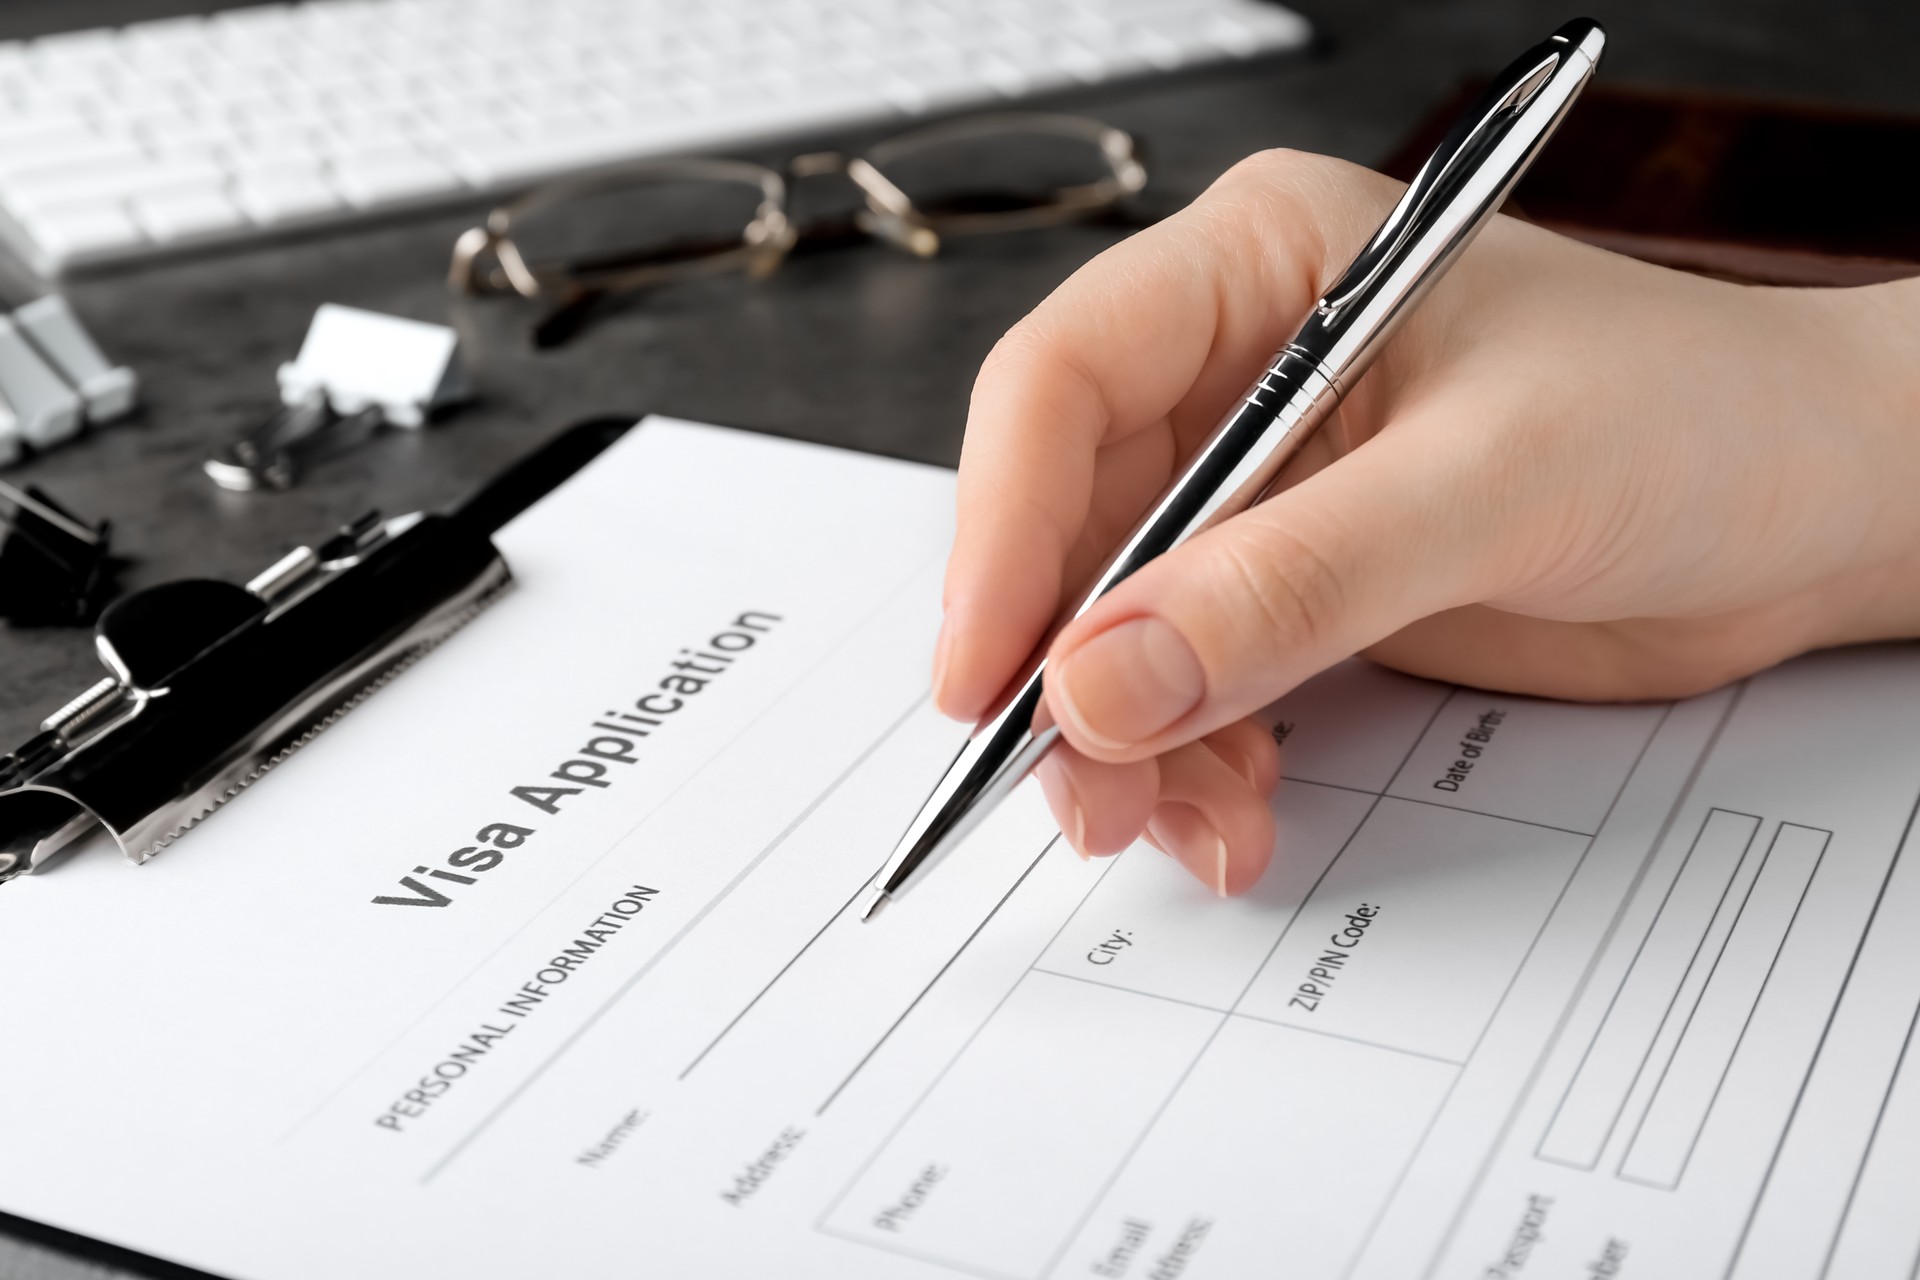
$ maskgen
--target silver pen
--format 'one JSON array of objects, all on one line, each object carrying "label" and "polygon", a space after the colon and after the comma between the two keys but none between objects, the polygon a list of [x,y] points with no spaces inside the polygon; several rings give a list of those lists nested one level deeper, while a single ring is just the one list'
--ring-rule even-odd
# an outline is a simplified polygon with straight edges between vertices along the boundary
[{"label": "silver pen", "polygon": [[[1275,356],[1123,544],[1070,615],[1077,618],[1105,593],[1150,561],[1256,502],[1364,371],[1390,334],[1497,210],[1557,128],[1599,62],[1606,36],[1597,22],[1576,18],[1511,63],[1452,128],[1358,257],[1324,293],[1295,335]],[[1044,643],[997,712],[978,727],[900,840],[872,887],[861,917],[870,920],[881,907],[966,837],[1058,741],[1060,730],[1043,715]]]}]

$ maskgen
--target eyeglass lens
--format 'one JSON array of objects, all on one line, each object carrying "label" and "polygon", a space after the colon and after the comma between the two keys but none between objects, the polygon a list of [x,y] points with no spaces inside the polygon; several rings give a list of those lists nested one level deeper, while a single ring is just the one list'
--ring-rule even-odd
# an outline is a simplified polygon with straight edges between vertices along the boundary
[{"label": "eyeglass lens", "polygon": [[510,234],[524,259],[536,270],[561,269],[585,283],[598,271],[737,250],[762,201],[762,191],[753,184],[661,175],[639,176],[611,188],[585,191],[514,217]]}]

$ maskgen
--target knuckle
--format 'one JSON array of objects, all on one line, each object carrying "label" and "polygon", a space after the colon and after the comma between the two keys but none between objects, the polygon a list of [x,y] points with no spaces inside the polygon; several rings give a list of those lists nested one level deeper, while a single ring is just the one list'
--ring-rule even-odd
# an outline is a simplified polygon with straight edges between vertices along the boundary
[{"label": "knuckle", "polygon": [[1232,164],[1223,177],[1223,182],[1235,183],[1250,179],[1260,181],[1286,180],[1321,163],[1323,158],[1293,148],[1277,147],[1257,151]]},{"label": "knuckle", "polygon": [[983,361],[975,377],[975,394],[1011,377],[1016,378],[1027,369],[1046,360],[1048,340],[1030,316],[1018,322],[996,341]]}]

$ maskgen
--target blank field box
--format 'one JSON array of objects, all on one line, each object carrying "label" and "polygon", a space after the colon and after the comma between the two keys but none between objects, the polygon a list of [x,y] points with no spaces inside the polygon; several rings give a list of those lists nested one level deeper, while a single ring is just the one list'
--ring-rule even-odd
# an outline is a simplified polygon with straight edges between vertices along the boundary
[{"label": "blank field box", "polygon": [[1580,706],[1462,690],[1441,710],[1395,779],[1389,794],[1423,802],[1457,807],[1590,834],[1596,833],[1666,711],[1660,705]]},{"label": "blank field box", "polygon": [[1620,1171],[1622,1177],[1662,1188],[1677,1187],[1762,993],[1831,836],[1829,832],[1792,824],[1780,825],[1639,1126]]},{"label": "blank field box", "polygon": [[1341,789],[1284,782],[1273,798],[1277,829],[1275,859],[1264,878],[1247,894],[1225,902],[1167,855],[1143,843],[1128,850],[1100,881],[1042,956],[1036,967],[1057,974],[1207,1006],[1225,1012],[1238,999],[1313,886],[1375,802],[1371,796]]},{"label": "blank field box", "polygon": [[1537,1152],[1543,1158],[1587,1169],[1595,1168],[1689,973],[1708,942],[1735,875],[1758,830],[1759,817],[1715,808],[1708,811],[1609,1009],[1599,1025]]},{"label": "blank field box", "polygon": [[1284,776],[1377,793],[1387,788],[1397,769],[1451,691],[1449,687],[1396,673],[1361,659],[1352,659],[1312,679],[1269,708],[1267,717],[1282,745]]},{"label": "blank field box", "polygon": [[1290,1025],[1461,1063],[1472,1051],[1588,844],[1584,837],[1468,813],[1386,799],[1375,809],[1315,890],[1239,1006],[1240,1012]]},{"label": "blank field box", "polygon": [[1012,1277],[1037,1276],[1114,1174],[1222,1021],[1218,1013],[1032,971],[838,1200],[821,1226],[833,1233],[970,1270]]},{"label": "blank field box", "polygon": [[[1345,1275],[1459,1072],[1452,1066],[1236,1017],[1221,1031],[1051,1274],[1058,1277],[1279,1277],[1285,1280],[1319,1280]],[[1113,1266],[1116,1245],[1130,1253],[1130,1266]]]}]

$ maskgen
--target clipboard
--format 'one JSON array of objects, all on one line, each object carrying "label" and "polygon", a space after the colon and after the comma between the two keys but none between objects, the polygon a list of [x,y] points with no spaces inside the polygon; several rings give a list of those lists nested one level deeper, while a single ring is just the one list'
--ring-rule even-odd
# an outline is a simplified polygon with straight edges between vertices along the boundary
[{"label": "clipboard", "polygon": [[37,870],[96,827],[105,829],[136,864],[152,857],[451,635],[511,586],[512,574],[491,535],[586,466],[634,426],[638,418],[595,418],[569,426],[510,466],[452,511],[385,518],[372,511],[312,546],[297,547],[244,585],[201,578],[164,583],[125,596],[102,611],[95,641],[106,674],[43,721],[40,732],[0,759],[0,883]]}]

